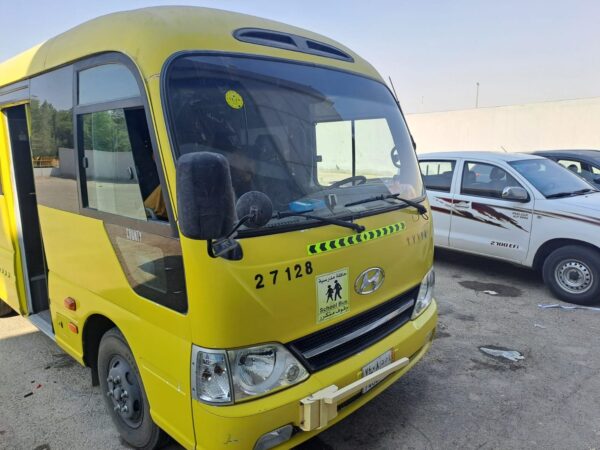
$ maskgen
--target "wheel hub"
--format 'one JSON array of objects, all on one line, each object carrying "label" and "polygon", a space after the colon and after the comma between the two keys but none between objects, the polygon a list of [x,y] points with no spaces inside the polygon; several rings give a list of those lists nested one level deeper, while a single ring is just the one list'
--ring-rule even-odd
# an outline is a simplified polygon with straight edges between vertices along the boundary
[{"label": "wheel hub", "polygon": [[566,291],[575,294],[581,294],[587,291],[591,288],[593,281],[593,273],[586,264],[576,260],[566,260],[558,264],[555,273],[555,278],[560,287]]},{"label": "wheel hub", "polygon": [[107,379],[107,396],[111,398],[115,413],[130,427],[136,428],[141,424],[143,417],[142,404],[143,406],[141,391],[137,376],[131,366],[125,359],[116,354],[111,360],[109,366],[109,371]]}]

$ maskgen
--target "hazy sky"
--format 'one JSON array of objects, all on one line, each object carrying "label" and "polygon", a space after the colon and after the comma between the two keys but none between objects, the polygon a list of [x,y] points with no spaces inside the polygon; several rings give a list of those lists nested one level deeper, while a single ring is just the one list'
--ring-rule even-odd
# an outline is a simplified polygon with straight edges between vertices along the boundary
[{"label": "hazy sky", "polygon": [[342,42],[370,61],[385,78],[392,77],[405,111],[418,112],[468,108],[475,106],[476,82],[480,83],[479,106],[487,106],[600,96],[600,1],[592,0],[505,0],[501,1],[483,0],[410,1],[366,0],[331,1],[325,0],[220,0],[172,1],[164,0],[60,0],[52,1],[19,0],[4,3],[0,23],[0,61],[84,21],[109,12],[163,4],[187,4],[212,7],[248,13],[277,20],[319,32]]}]

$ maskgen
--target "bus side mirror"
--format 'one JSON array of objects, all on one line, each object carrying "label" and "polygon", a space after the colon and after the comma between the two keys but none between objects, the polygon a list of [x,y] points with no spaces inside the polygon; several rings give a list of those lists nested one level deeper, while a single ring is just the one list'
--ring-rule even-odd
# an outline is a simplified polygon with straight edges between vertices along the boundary
[{"label": "bus side mirror", "polygon": [[228,160],[220,154],[208,152],[196,152],[182,155],[177,162],[177,173],[176,177],[178,216],[181,233],[190,239],[205,240],[214,240],[227,236],[233,228],[237,220],[235,208],[234,196]]}]

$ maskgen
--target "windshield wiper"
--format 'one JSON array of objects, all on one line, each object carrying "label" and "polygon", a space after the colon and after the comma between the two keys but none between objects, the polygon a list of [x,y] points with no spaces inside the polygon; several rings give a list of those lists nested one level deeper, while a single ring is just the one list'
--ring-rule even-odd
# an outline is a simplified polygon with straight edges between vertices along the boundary
[{"label": "windshield wiper", "polygon": [[573,192],[572,195],[580,195],[592,192],[597,192],[597,190],[590,188],[586,188],[584,189],[583,189]]},{"label": "windshield wiper", "polygon": [[399,194],[391,194],[383,195],[384,194],[367,198],[348,203],[343,206],[348,207],[375,201],[379,201],[389,199],[395,199],[401,201],[407,205],[412,207],[416,209],[421,216],[427,213],[427,208],[421,204],[417,202],[399,197]]},{"label": "windshield wiper", "polygon": [[545,197],[549,199],[566,197],[571,196],[581,195],[590,192],[598,192],[595,190],[590,188],[586,188],[577,191],[567,192],[563,192],[552,194]]},{"label": "windshield wiper", "polygon": [[316,220],[321,222],[339,226],[351,229],[359,233],[365,231],[365,227],[361,225],[346,221],[327,217],[324,217],[308,214],[307,213],[312,211],[302,212],[283,212],[279,211],[274,213],[272,218],[280,219],[290,217],[303,217],[307,219],[311,219]]}]

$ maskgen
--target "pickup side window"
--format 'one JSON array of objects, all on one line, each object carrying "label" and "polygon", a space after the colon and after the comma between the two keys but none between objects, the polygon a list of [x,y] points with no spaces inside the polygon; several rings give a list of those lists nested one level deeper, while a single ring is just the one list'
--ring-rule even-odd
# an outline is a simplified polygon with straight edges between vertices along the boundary
[{"label": "pickup side window", "polygon": [[559,159],[557,162],[564,167],[578,175],[588,181],[593,181],[596,174],[600,173],[599,169],[587,164],[580,161],[563,159]]},{"label": "pickup side window", "polygon": [[518,181],[503,169],[495,165],[476,162],[465,162],[463,172],[461,187],[461,194],[501,199],[503,189],[507,187],[522,187]]},{"label": "pickup side window", "polygon": [[427,190],[431,190],[445,192],[450,192],[456,163],[455,161],[443,160],[429,160],[427,161],[422,161],[419,163],[425,185]]}]

